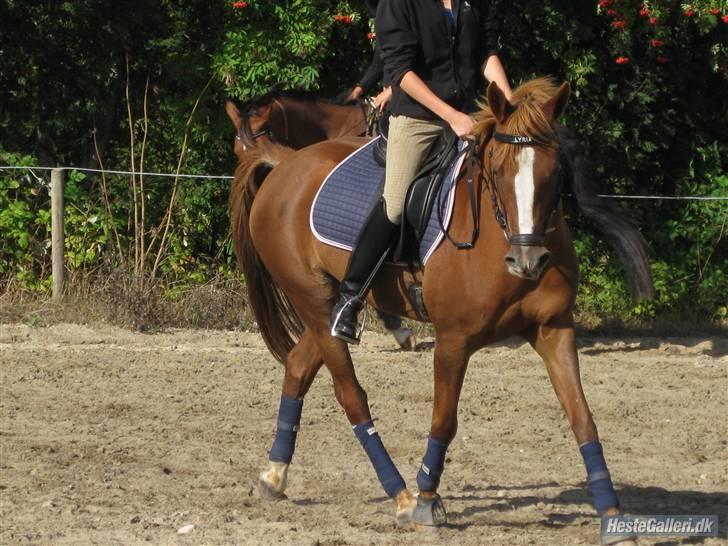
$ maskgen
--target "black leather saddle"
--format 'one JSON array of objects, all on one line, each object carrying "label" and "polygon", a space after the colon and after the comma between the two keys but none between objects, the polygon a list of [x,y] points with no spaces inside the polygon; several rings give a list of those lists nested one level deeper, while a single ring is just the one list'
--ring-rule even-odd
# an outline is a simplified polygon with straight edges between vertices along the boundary
[{"label": "black leather saddle", "polygon": [[[419,242],[424,234],[443,182],[448,170],[458,151],[458,138],[449,128],[445,128],[442,133],[432,145],[426,160],[409,189],[406,197],[401,232],[398,243],[393,252],[393,262],[403,261],[419,263],[420,259],[418,249]],[[373,149],[374,158],[379,165],[384,167],[386,162],[386,148],[387,144],[386,135],[388,125],[380,125],[380,133],[383,137],[377,143]]]}]

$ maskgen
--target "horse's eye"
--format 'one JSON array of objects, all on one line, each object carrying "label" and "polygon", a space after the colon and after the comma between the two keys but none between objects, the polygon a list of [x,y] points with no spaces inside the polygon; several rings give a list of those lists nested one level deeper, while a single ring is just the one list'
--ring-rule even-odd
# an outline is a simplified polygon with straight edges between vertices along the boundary
[{"label": "horse's eye", "polygon": [[252,109],[248,111],[248,116],[253,117],[259,117],[260,115],[259,111],[256,109]]}]

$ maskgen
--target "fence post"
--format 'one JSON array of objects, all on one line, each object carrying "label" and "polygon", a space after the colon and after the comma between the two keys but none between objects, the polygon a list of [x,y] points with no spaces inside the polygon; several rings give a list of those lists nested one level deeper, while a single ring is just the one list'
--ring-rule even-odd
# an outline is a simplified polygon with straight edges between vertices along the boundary
[{"label": "fence post", "polygon": [[53,169],[51,173],[51,218],[52,222],[51,226],[52,250],[52,280],[53,284],[52,295],[54,301],[58,301],[62,299],[64,294],[64,249],[65,245],[64,222],[64,169]]}]

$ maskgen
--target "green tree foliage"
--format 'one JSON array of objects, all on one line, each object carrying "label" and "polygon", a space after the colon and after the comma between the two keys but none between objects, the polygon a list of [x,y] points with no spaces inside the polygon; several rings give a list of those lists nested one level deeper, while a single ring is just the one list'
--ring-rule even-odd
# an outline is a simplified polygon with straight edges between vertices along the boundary
[{"label": "green tree foliage", "polygon": [[[63,164],[126,169],[132,166],[143,170],[232,173],[231,128],[221,109],[226,95],[245,102],[276,87],[308,89],[332,98],[353,85],[368,64],[372,50],[372,27],[363,0],[293,0],[117,2],[103,5],[90,0],[33,2],[6,0],[0,7],[0,155],[3,163]],[[581,135],[598,172],[603,194],[726,195],[728,146],[727,7],[725,0],[594,0],[578,2],[571,0],[491,0],[501,22],[501,57],[514,83],[548,73],[572,83],[572,99],[563,122]],[[623,204],[650,243],[658,299],[635,307],[628,299],[616,257],[573,207],[568,207],[582,265],[582,286],[578,303],[583,313],[597,317],[644,318],[673,313],[711,319],[725,318],[728,262],[725,202],[640,201]],[[134,194],[140,179],[89,176],[72,178],[69,197],[72,208],[68,230],[79,235],[68,250],[70,266],[89,267],[110,256],[133,254],[135,209],[145,204],[147,244],[163,219],[176,186],[171,228],[160,271],[181,279],[202,281],[212,267],[232,268],[227,240],[226,182],[144,178],[144,198]],[[14,274],[25,283],[41,286],[47,277],[47,177],[0,173],[0,275]]]}]

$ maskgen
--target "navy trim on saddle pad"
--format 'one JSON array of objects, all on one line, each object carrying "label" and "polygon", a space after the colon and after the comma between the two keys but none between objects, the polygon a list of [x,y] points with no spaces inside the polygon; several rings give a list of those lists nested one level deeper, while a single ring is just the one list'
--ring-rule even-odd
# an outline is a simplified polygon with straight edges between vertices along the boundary
[{"label": "navy trim on saddle pad", "polygon": [[[313,233],[318,240],[331,246],[350,251],[353,247],[371,208],[381,194],[382,189],[384,169],[377,164],[371,151],[379,136],[345,158],[325,179],[314,200],[310,216],[310,225]],[[441,188],[442,217],[444,227],[448,228],[452,214],[456,179],[464,160],[463,154],[459,160],[451,166]],[[444,238],[434,208],[419,247],[420,259],[424,265]]]}]

